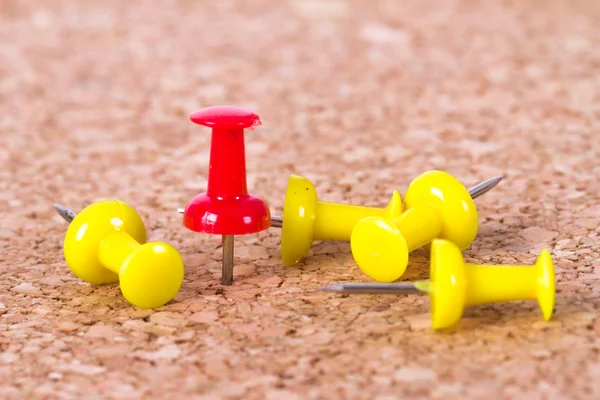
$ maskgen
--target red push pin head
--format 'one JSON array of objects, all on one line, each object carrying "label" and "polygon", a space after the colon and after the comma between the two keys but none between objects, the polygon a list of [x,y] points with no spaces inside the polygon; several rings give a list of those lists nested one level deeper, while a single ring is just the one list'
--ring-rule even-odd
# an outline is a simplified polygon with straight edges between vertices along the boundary
[{"label": "red push pin head", "polygon": [[[231,243],[231,248],[224,249],[233,259],[233,240],[228,240],[227,236],[255,233],[269,228],[271,223],[270,210],[264,201],[257,197],[249,194],[247,189],[244,136],[244,129],[262,125],[259,116],[242,108],[227,106],[217,106],[201,109],[191,114],[190,119],[195,123],[212,128],[211,147],[207,192],[195,196],[188,204],[184,212],[183,223],[188,229],[199,232],[223,235],[225,244]],[[223,282],[233,279],[224,275],[231,273],[233,266],[231,260],[231,271],[225,270],[226,257],[224,255]]]}]

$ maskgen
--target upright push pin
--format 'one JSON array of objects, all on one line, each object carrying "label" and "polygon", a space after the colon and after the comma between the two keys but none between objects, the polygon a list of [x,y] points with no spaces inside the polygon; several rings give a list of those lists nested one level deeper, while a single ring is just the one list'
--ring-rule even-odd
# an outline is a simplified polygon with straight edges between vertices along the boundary
[{"label": "upright push pin", "polygon": [[397,294],[415,292],[429,294],[432,326],[435,331],[451,327],[459,322],[465,307],[502,302],[526,300],[537,300],[544,320],[550,320],[553,313],[555,298],[555,274],[552,260],[549,251],[545,249],[541,252],[534,266],[518,265],[485,265],[465,264],[459,247],[452,242],[442,239],[435,239],[431,245],[430,280],[411,283],[347,283],[321,287],[322,290],[348,294]]},{"label": "upright push pin", "polygon": [[271,225],[270,207],[261,199],[248,193],[246,177],[246,169],[244,135],[244,129],[251,129],[262,124],[259,116],[245,109],[231,106],[216,106],[201,109],[191,114],[190,119],[197,124],[212,128],[211,147],[207,191],[196,196],[188,203],[183,213],[183,225],[193,231],[223,236],[222,285],[231,285],[233,281],[234,251],[234,235],[239,235],[255,233],[268,229]]}]

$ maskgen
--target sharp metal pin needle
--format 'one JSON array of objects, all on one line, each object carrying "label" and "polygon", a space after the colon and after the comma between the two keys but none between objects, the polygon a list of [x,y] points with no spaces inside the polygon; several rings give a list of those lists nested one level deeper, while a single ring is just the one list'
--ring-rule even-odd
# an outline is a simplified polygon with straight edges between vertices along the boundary
[{"label": "sharp metal pin needle", "polygon": [[234,235],[223,235],[223,250],[222,273],[222,277],[221,281],[222,285],[232,285],[233,280],[234,258]]},{"label": "sharp metal pin needle", "polygon": [[421,293],[426,291],[426,283],[416,282],[418,283],[344,283],[321,287],[319,290],[339,293],[344,294],[390,294],[411,293]]},{"label": "sharp metal pin needle", "polygon": [[54,204],[54,207],[61,217],[67,221],[68,223],[72,222],[76,215],[74,212],[64,206],[63,206],[59,204]]},{"label": "sharp metal pin needle", "polygon": [[488,179],[476,185],[469,189],[469,193],[473,199],[474,199],[486,193],[498,184],[503,178],[502,176],[492,178]]}]

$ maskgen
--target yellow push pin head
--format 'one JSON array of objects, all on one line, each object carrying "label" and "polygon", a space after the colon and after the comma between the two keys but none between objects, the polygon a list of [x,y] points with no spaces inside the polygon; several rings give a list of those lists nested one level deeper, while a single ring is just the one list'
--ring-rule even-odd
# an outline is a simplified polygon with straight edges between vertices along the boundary
[{"label": "yellow push pin head", "polygon": [[430,293],[430,310],[433,329],[439,329],[456,324],[462,316],[465,305],[465,292],[466,284],[465,269],[462,255],[458,247],[447,241],[439,240],[433,240],[431,248],[430,273],[430,281],[427,286],[422,286],[423,290]]},{"label": "yellow push pin head", "polygon": [[184,265],[181,257],[175,248],[168,244],[157,242],[151,242],[140,246],[122,263],[120,274],[120,286],[122,294],[130,303],[142,308],[156,308],[168,303],[178,292],[182,284],[184,273]]},{"label": "yellow push pin head", "polygon": [[285,198],[283,214],[283,222],[281,236],[281,257],[283,264],[288,266],[297,262],[308,254],[312,245],[314,225],[316,217],[317,199],[317,194],[314,186],[307,178],[292,174],[289,178]]},{"label": "yellow push pin head", "polygon": [[[432,170],[424,173],[413,180],[407,190],[405,198],[406,210],[425,204],[432,206],[437,211],[441,221],[441,231],[437,238],[449,240],[462,250],[468,248],[476,237],[478,230],[478,216],[475,203],[469,192],[462,183],[447,172]],[[430,238],[429,242],[435,238]]]},{"label": "yellow push pin head", "polygon": [[545,320],[549,320],[553,312],[555,297],[555,276],[552,259],[547,249],[540,253],[535,266],[521,266],[517,265],[503,266],[465,264],[460,249],[454,244],[445,240],[437,239],[432,242],[431,251],[431,282],[421,286],[423,290],[429,292],[431,300],[431,313],[433,329],[443,329],[455,325],[461,318],[464,307],[507,301],[536,299]]},{"label": "yellow push pin head", "polygon": [[77,214],[68,227],[64,241],[64,253],[67,264],[73,273],[79,278],[94,285],[118,282],[119,278],[118,274],[106,268],[100,261],[99,255],[100,243],[108,236],[116,232],[124,232],[128,234],[139,243],[146,243],[146,232],[144,224],[137,212],[123,201],[117,200],[103,200],[89,205]]},{"label": "yellow push pin head", "polygon": [[65,236],[64,247],[65,259],[69,267],[77,277],[94,285],[98,285],[120,281],[120,287],[124,296],[131,304],[143,308],[154,308],[162,306],[172,299],[179,290],[183,281],[184,269],[182,258],[174,248],[166,243],[156,242],[146,243],[146,230],[140,217],[134,209],[120,200],[103,200],[95,203],[87,207],[73,218]]},{"label": "yellow push pin head", "polygon": [[536,292],[538,304],[546,321],[550,320],[554,311],[555,295],[555,274],[552,259],[550,253],[546,248],[539,255],[535,265],[535,274],[537,278],[537,285]]}]

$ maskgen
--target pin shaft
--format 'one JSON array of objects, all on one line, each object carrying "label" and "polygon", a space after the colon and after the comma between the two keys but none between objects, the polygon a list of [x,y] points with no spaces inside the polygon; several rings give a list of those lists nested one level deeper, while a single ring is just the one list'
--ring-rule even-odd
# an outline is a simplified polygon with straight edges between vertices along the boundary
[{"label": "pin shaft", "polygon": [[411,283],[344,283],[321,287],[320,290],[347,294],[389,294],[410,293],[422,293],[415,284]]},{"label": "pin shaft", "polygon": [[221,281],[222,285],[232,285],[233,279],[234,257],[234,236],[230,235],[223,235],[223,253],[222,272],[222,276]]},{"label": "pin shaft", "polygon": [[271,227],[278,228],[282,228],[283,222],[283,217],[281,216],[272,216],[271,219]]}]

